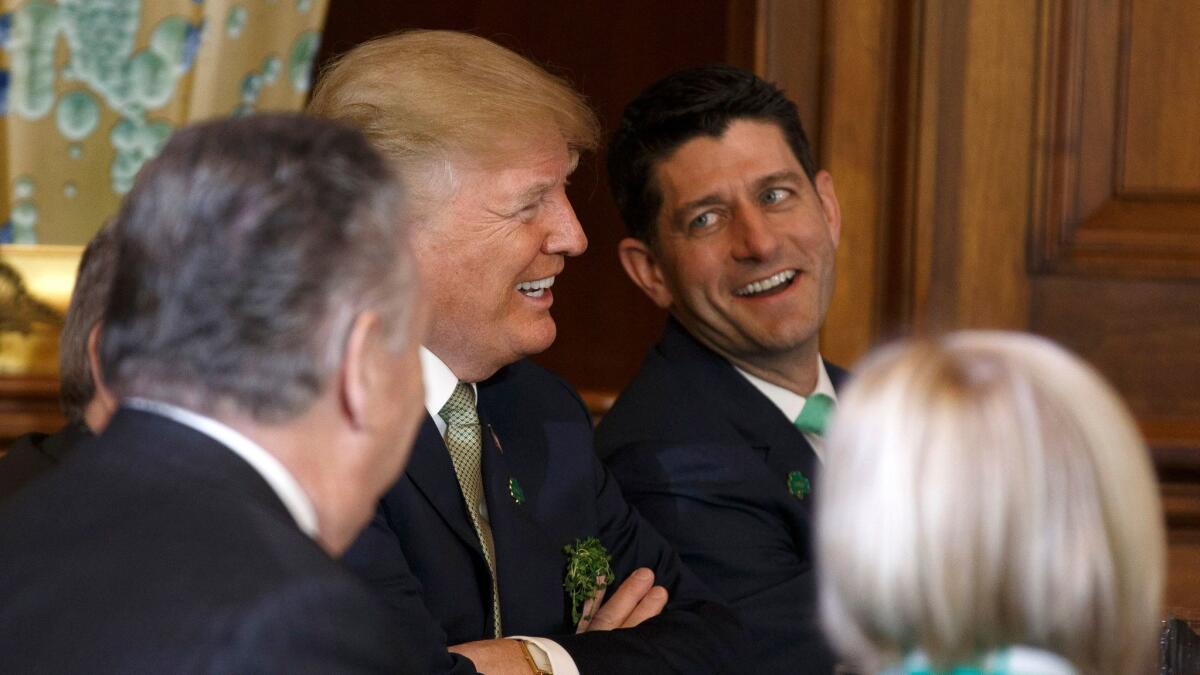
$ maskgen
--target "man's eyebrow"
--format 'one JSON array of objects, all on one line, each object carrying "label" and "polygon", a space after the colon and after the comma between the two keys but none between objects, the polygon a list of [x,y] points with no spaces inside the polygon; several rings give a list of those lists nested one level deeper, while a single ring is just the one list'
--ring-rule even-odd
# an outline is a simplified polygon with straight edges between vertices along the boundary
[{"label": "man's eyebrow", "polygon": [[520,193],[513,200],[515,204],[523,205],[539,199],[544,195],[552,190],[558,185],[558,181],[554,180],[548,180],[536,183]]},{"label": "man's eyebrow", "polygon": [[785,169],[762,177],[755,181],[754,185],[756,189],[761,189],[773,184],[784,182],[800,182],[806,179],[804,176],[794,171]]},{"label": "man's eyebrow", "polygon": [[675,209],[676,213],[684,213],[692,211],[699,208],[723,204],[725,200],[717,193],[713,193],[682,204]]},{"label": "man's eyebrow", "polygon": [[[752,183],[756,191],[774,184],[789,182],[799,182],[805,180],[803,175],[791,170],[785,169],[759,178]],[[717,193],[712,193],[682,204],[675,210],[680,213],[687,212],[700,208],[719,205],[726,201]]]}]

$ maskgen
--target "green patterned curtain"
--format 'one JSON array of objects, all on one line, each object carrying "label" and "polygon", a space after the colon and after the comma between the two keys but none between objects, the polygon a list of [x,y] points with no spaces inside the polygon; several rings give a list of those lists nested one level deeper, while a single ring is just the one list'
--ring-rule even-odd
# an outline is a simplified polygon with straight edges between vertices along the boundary
[{"label": "green patterned curtain", "polygon": [[268,110],[299,110],[306,99],[328,0],[4,0],[0,23],[0,180],[0,374],[37,374],[50,366],[45,341],[57,338],[51,317],[65,306],[79,249],[117,207],[142,165],[157,153],[175,128],[200,119]]}]

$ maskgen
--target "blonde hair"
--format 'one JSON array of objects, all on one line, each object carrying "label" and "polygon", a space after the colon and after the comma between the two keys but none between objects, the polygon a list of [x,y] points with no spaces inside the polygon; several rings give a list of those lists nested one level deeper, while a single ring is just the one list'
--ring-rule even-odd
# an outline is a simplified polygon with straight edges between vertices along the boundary
[{"label": "blonde hair", "polygon": [[1046,339],[1013,333],[964,331],[933,342],[907,343],[885,349],[868,359],[840,401],[820,490],[818,550],[823,624],[837,647],[858,664],[876,669],[915,649],[923,650],[939,668],[970,661],[982,651],[1020,644],[1061,653],[1085,673],[1149,672],[1165,573],[1165,533],[1157,487],[1146,447],[1119,396],[1086,364]]},{"label": "blonde hair", "polygon": [[308,107],[309,113],[342,121],[361,130],[372,144],[394,162],[418,198],[426,192],[421,184],[441,177],[453,180],[453,158],[464,156],[478,162],[499,164],[557,132],[573,152],[595,149],[599,136],[599,122],[583,97],[566,83],[525,58],[484,38],[460,32],[415,30],[378,38],[355,47],[323,69]]}]

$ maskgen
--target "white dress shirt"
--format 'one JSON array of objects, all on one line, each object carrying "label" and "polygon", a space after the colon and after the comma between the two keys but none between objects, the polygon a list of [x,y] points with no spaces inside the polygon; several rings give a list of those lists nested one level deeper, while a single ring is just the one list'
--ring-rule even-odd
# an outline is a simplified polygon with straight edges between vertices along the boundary
[{"label": "white dress shirt", "polygon": [[[761,392],[792,422],[799,416],[808,398],[799,395],[787,389],[761,379],[735,366],[736,370]],[[820,393],[829,396],[836,405],[837,397],[823,361],[818,354],[818,380],[813,393]],[[824,438],[815,434],[803,433],[820,461],[824,463]]]},{"label": "white dress shirt", "polygon": [[[452,395],[459,382],[458,378],[441,359],[422,345],[419,352],[425,389],[425,407],[437,426],[440,434],[444,437],[447,426],[446,422],[440,417],[439,412]],[[548,669],[556,675],[579,675],[578,668],[567,651],[557,643],[546,638],[522,636],[509,636],[510,638],[522,641],[531,645],[531,655],[540,667]],[[480,512],[484,519],[488,520],[486,500],[480,506]],[[478,392],[476,383],[470,383],[475,393],[477,402]]]},{"label": "white dress shirt", "polygon": [[214,439],[244,460],[258,473],[279,498],[302,531],[311,538],[316,539],[318,532],[318,519],[314,505],[295,478],[277,458],[241,433],[226,425],[213,419],[168,403],[140,398],[129,398],[121,401],[122,406],[165,417]]}]

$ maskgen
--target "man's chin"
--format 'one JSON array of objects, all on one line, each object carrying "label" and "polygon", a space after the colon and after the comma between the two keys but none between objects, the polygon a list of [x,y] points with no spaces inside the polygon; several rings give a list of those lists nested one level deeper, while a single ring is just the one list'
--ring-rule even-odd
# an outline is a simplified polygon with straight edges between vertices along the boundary
[{"label": "man's chin", "polygon": [[515,346],[514,350],[520,359],[542,353],[551,347],[556,339],[557,331],[555,323],[548,315],[543,319],[526,325],[514,336],[511,342]]},{"label": "man's chin", "polygon": [[685,321],[681,321],[687,331],[711,349],[724,356],[753,361],[757,358],[773,358],[793,352],[803,351],[816,338],[817,330],[812,327],[810,322],[792,322],[758,321],[755,317],[735,324],[728,324],[718,329],[708,325],[699,326]]}]

